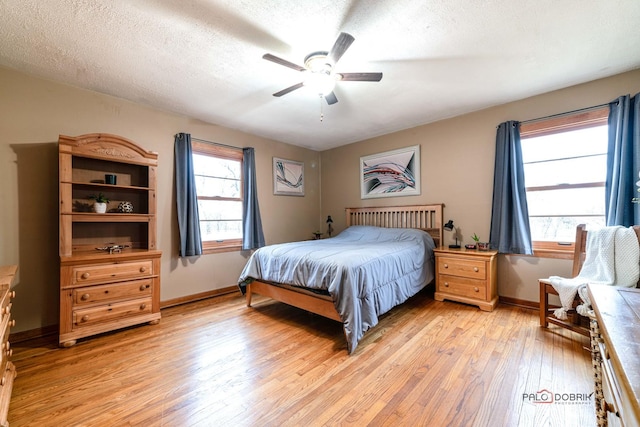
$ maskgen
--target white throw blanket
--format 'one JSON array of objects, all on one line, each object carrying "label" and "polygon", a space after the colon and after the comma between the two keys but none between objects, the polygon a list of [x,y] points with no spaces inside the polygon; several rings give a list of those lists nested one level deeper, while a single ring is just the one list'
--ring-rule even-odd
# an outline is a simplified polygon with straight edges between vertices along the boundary
[{"label": "white throw blanket", "polygon": [[612,226],[588,232],[585,261],[578,276],[570,279],[552,275],[549,279],[552,285],[559,295],[562,307],[554,311],[554,315],[560,319],[567,319],[567,310],[571,309],[577,292],[579,293],[584,303],[577,308],[578,313],[585,315],[590,308],[590,303],[586,297],[586,284],[613,285],[623,287],[635,287],[640,276],[640,248],[634,229],[620,226]]}]

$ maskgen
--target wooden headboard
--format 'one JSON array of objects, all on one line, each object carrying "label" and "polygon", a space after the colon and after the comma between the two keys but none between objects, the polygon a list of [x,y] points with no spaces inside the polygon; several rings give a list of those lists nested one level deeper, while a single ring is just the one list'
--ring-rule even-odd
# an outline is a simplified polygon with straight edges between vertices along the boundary
[{"label": "wooden headboard", "polygon": [[443,241],[443,212],[444,204],[439,204],[384,207],[376,207],[346,208],[346,223],[347,227],[353,225],[366,225],[390,228],[415,228],[427,231],[432,237],[437,246],[441,245]]}]

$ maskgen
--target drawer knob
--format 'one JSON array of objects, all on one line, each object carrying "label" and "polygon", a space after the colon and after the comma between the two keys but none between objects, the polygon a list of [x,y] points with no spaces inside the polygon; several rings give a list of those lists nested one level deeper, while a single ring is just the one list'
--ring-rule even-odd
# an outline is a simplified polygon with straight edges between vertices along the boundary
[{"label": "drawer knob", "polygon": [[12,319],[9,324],[10,327],[15,327],[16,323],[16,320],[14,319]]},{"label": "drawer knob", "polygon": [[13,290],[10,294],[10,298],[13,298],[11,299],[15,298],[16,294],[15,290],[14,292]]},{"label": "drawer knob", "polygon": [[0,380],[0,385],[3,386],[5,385],[5,380],[4,375]]},{"label": "drawer knob", "polygon": [[87,293],[86,293],[81,296],[81,300],[85,301],[89,299],[90,297],[91,296]]},{"label": "drawer knob", "polygon": [[144,310],[146,308],[146,304],[144,303],[143,302],[140,306],[140,310]]},{"label": "drawer knob", "polygon": [[142,291],[146,290],[146,286],[144,285],[140,285],[140,291]]},{"label": "drawer knob", "polygon": [[139,271],[142,273],[146,272],[146,267],[142,266],[143,267],[140,267]]},{"label": "drawer knob", "polygon": [[443,264],[443,266],[445,269],[448,268],[448,264],[444,263],[446,264]]},{"label": "drawer knob", "polygon": [[88,279],[90,276],[91,275],[87,272],[86,272],[82,274],[81,277],[83,279]]},{"label": "drawer knob", "polygon": [[88,321],[89,320],[89,316],[87,315],[83,315],[85,316],[82,316],[81,320],[84,322]]},{"label": "drawer knob", "polygon": [[449,283],[448,282],[444,282],[444,287],[449,287]]},{"label": "drawer knob", "polygon": [[479,292],[479,288],[478,287],[474,287],[474,291],[477,292]]},{"label": "drawer knob", "polygon": [[473,268],[474,272],[479,272],[479,268],[477,267],[475,267]]}]

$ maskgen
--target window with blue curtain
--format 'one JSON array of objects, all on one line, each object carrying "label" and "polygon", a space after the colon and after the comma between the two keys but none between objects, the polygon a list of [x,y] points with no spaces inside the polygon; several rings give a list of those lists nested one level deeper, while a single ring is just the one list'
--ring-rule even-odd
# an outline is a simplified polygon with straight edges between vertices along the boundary
[{"label": "window with blue curtain", "polygon": [[191,256],[212,253],[255,249],[265,245],[257,196],[257,181],[255,171],[255,153],[253,148],[237,148],[219,144],[192,140],[190,134],[176,134],[176,187],[181,256]]}]

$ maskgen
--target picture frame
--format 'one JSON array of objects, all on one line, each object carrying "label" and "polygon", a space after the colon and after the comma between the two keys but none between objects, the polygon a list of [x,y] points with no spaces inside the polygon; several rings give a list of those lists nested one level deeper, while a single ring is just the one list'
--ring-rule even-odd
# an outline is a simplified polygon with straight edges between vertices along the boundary
[{"label": "picture frame", "polygon": [[360,157],[360,183],[361,199],[418,195],[421,195],[420,156],[420,145],[408,147],[366,156]]},{"label": "picture frame", "polygon": [[300,196],[304,196],[304,163],[296,161],[273,157],[273,187],[274,195]]}]

